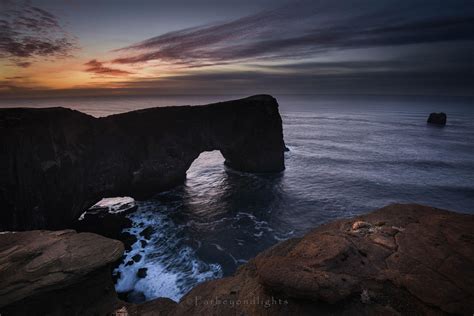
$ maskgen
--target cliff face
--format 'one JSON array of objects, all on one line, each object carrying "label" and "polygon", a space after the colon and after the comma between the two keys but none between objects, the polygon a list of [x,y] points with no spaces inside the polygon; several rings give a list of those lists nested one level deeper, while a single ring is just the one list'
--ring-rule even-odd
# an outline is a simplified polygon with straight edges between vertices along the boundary
[{"label": "cliff face", "polygon": [[65,228],[86,209],[105,196],[130,195],[140,199],[182,183],[191,164],[203,151],[220,150],[228,166],[241,171],[256,172],[277,172],[284,169],[284,145],[281,120],[276,100],[270,96],[262,95],[238,100],[194,107],[188,106],[145,109],[103,118],[95,118],[79,112],[63,108],[35,109],[0,109],[0,229]]}]

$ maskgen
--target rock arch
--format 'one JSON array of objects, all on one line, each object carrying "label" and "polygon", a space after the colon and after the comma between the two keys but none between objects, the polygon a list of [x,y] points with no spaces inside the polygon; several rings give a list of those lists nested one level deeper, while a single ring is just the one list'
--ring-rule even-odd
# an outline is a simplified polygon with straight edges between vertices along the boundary
[{"label": "rock arch", "polygon": [[186,171],[202,151],[220,150],[228,166],[241,171],[254,172],[278,172],[284,169],[284,145],[281,120],[277,101],[269,95],[259,95],[243,99],[200,106],[189,106],[154,108],[97,118],[73,110],[62,108],[34,109],[0,109],[0,174],[0,229],[65,228],[85,209],[104,196],[130,195],[140,199],[182,183],[186,176]]}]

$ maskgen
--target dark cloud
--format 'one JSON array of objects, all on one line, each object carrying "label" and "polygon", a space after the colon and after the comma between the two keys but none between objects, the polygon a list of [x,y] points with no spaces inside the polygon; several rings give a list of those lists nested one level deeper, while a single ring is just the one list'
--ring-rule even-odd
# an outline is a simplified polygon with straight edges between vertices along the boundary
[{"label": "dark cloud", "polygon": [[1,0],[0,21],[0,58],[10,59],[15,64],[21,67],[27,67],[36,58],[59,58],[69,56],[76,47],[76,41],[74,37],[70,35],[60,26],[58,18],[52,14],[42,9],[33,6],[27,1],[19,1],[15,2],[7,0]]},{"label": "dark cloud", "polygon": [[87,65],[86,71],[100,75],[111,76],[122,76],[131,74],[130,72],[112,68],[104,66],[103,63],[94,59],[84,64],[86,67]]},{"label": "dark cloud", "polygon": [[[202,21],[207,24],[166,33],[116,50],[116,59],[104,61],[105,56],[100,56],[83,65],[85,70],[98,76],[110,76],[123,77],[119,83],[114,77],[114,89],[107,92],[108,84],[101,80],[77,87],[66,93],[103,94],[112,93],[135,94],[227,94],[282,93],[387,94],[446,94],[471,95],[474,84],[474,64],[472,60],[474,49],[474,4],[472,0],[346,0],[342,1],[322,0],[295,0],[284,6],[284,0],[267,0],[258,9],[245,11],[258,13],[208,24],[209,14]],[[15,65],[26,67],[37,57],[60,57],[72,44],[63,45],[55,40],[70,37],[63,32],[56,17],[48,12],[28,5],[19,10],[0,11],[0,57],[5,56]],[[96,14],[110,20],[111,24],[135,21],[124,18],[132,10],[135,18],[158,19],[150,8],[160,8],[176,20],[172,27],[189,24],[189,16],[198,16],[225,2],[211,0],[204,8],[201,1],[184,0],[176,2],[144,0],[138,5],[129,1],[99,1],[104,11]],[[166,75],[155,79],[137,79],[142,69],[147,68],[147,75],[153,72],[149,68],[156,64],[172,65],[170,72],[177,76]],[[135,64],[138,70],[133,74],[118,68]],[[75,24],[88,23],[74,12],[70,15],[76,19]],[[10,89],[17,84],[11,80],[0,89]],[[120,36],[128,40],[138,33],[134,31]],[[86,0],[91,12],[98,1]],[[222,12],[231,9],[235,2],[229,1]],[[212,72],[208,66],[224,66]]]},{"label": "dark cloud", "polygon": [[23,61],[17,61],[16,60],[15,65],[22,68],[28,68],[31,64],[31,62]]},{"label": "dark cloud", "polygon": [[[264,71],[258,69],[247,71],[237,71],[216,72],[206,71],[182,73],[178,75],[155,79],[134,79],[115,82],[113,91],[107,90],[107,84],[102,85],[98,83],[79,89],[56,91],[57,95],[68,96],[91,95],[225,95],[248,95],[266,93],[278,96],[289,94],[330,94],[345,95],[358,94],[397,95],[472,95],[472,86],[474,86],[474,74],[473,69],[450,69],[428,70],[421,68],[413,69],[407,64],[395,62],[388,64],[377,62],[342,62],[340,63],[316,63],[292,64],[270,67]],[[35,89],[30,91],[22,91],[22,96],[47,96],[51,94],[46,90]],[[11,89],[6,91],[5,94],[17,95],[18,89],[10,82]]]},{"label": "dark cloud", "polygon": [[472,87],[474,83],[474,67],[458,68],[443,67],[433,68],[422,65],[414,67],[415,62],[405,62],[355,61],[353,62],[309,63],[299,63],[274,66],[263,66],[246,71],[224,71],[214,72],[210,71],[190,72],[158,79],[128,80],[116,83],[114,90],[132,94],[234,94],[238,95],[265,93],[277,95],[288,94],[378,94],[393,95],[397,94],[456,95],[472,95]]},{"label": "dark cloud", "polygon": [[370,1],[349,1],[336,5],[326,1],[301,2],[273,10],[262,12],[232,21],[185,29],[158,36],[118,50],[124,55],[112,62],[122,64],[133,64],[156,60],[161,62],[196,67],[250,60],[268,60],[309,58],[325,52],[357,48],[382,47],[451,41],[474,40],[474,6],[471,1],[455,1],[443,4],[433,1],[417,1],[401,4],[397,1],[381,1],[377,3]]}]

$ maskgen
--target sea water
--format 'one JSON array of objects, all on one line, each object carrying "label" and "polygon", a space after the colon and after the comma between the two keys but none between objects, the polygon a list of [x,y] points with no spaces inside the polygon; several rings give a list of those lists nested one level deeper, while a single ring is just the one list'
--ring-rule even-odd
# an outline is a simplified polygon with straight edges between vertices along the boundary
[{"label": "sea water", "polygon": [[[302,235],[318,225],[332,220],[361,214],[391,203],[418,203],[465,213],[474,214],[474,104],[473,97],[365,96],[277,96],[283,121],[285,141],[290,150],[285,155],[286,171],[275,174],[253,174],[239,172],[225,167],[219,151],[202,153],[188,170],[186,183],[172,190],[160,193],[147,201],[137,201],[138,211],[128,215],[134,224],[126,231],[137,237],[137,241],[125,255],[124,261],[115,272],[121,272],[116,287],[119,292],[126,293],[131,301],[149,300],[158,297],[169,297],[177,301],[188,291],[200,282],[232,274],[241,265],[261,251],[282,240]],[[20,100],[0,100],[0,107],[27,106],[66,106],[97,116],[101,116],[154,106],[189,104],[202,104],[234,98],[238,96],[182,96],[178,97],[129,97]],[[442,128],[425,124],[429,113],[443,111],[448,114],[448,124]],[[138,269],[146,269],[146,276],[141,278],[137,276]],[[148,227],[153,228],[148,237],[140,233]],[[140,259],[136,262],[131,258],[138,254]]]}]

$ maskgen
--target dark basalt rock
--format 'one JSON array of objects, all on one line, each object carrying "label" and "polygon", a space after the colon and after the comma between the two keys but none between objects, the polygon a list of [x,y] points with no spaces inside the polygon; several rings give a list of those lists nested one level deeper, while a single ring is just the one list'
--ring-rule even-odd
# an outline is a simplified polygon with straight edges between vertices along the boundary
[{"label": "dark basalt rock", "polygon": [[150,240],[152,233],[153,235],[154,229],[150,226],[147,227],[140,232],[139,235],[143,237],[148,240]]},{"label": "dark basalt rock", "polygon": [[[135,211],[138,207],[136,203],[133,199],[126,197],[122,197],[120,198],[113,198],[103,199],[80,216],[79,220],[73,223],[73,228],[79,232],[92,232],[109,238],[123,240],[124,243],[128,243],[128,236],[121,231],[125,228],[128,228],[132,226],[132,222],[126,215]],[[128,248],[131,245],[127,245]]]},{"label": "dark basalt rock", "polygon": [[143,257],[139,254],[137,254],[133,256],[132,259],[134,262],[139,262],[141,259]]},{"label": "dark basalt rock", "polygon": [[445,113],[441,112],[439,113],[431,113],[428,118],[427,123],[432,124],[440,125],[442,126],[446,125],[447,117]]},{"label": "dark basalt rock", "polygon": [[140,278],[145,278],[147,275],[147,268],[142,268],[138,269],[137,273],[137,277]]},{"label": "dark basalt rock", "polygon": [[132,245],[136,242],[137,242],[137,238],[133,235],[127,232],[121,232],[118,239],[123,242],[124,246],[126,251],[130,251],[132,249]]},{"label": "dark basalt rock", "polygon": [[237,170],[251,172],[277,172],[284,169],[284,146],[281,119],[276,100],[267,94],[243,99],[201,106],[190,106],[155,108],[98,118],[65,108],[31,109],[21,108],[0,110],[0,230],[21,230],[37,228],[68,228],[81,214],[104,196],[131,196],[140,200],[184,182],[189,165],[204,151],[220,150],[227,165]]},{"label": "dark basalt rock", "polygon": [[127,218],[124,214],[104,214],[100,215],[94,214],[92,215],[86,216],[83,220],[75,222],[73,225],[74,229],[80,232],[89,232],[96,233],[109,238],[121,240],[123,237],[125,243],[128,236],[127,236],[122,233],[122,229],[133,226],[131,220]]}]

